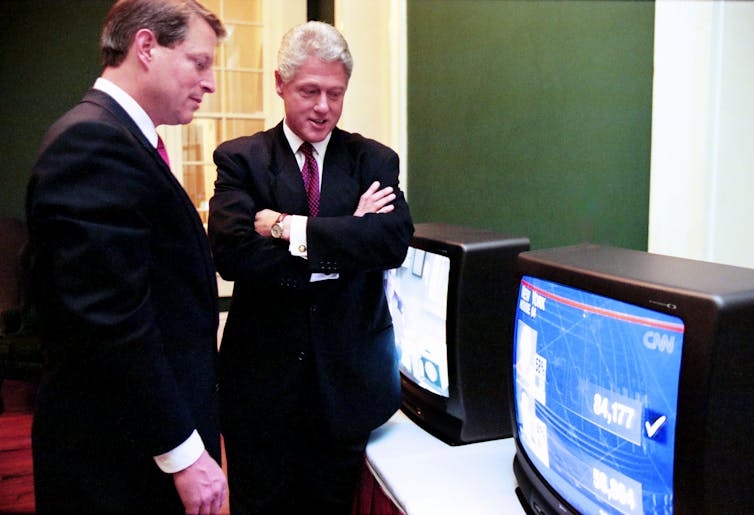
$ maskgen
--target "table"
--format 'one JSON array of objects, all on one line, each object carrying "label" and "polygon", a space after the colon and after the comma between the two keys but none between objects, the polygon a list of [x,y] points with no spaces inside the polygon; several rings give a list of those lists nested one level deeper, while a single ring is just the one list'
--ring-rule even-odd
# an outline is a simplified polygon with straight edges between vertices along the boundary
[{"label": "table", "polygon": [[449,445],[426,432],[412,421],[403,412],[399,411],[384,424],[373,432],[366,449],[366,463],[373,477],[398,509],[407,515],[476,514],[526,514],[515,493],[516,483],[512,468],[515,447],[513,439],[509,438],[456,446]]}]

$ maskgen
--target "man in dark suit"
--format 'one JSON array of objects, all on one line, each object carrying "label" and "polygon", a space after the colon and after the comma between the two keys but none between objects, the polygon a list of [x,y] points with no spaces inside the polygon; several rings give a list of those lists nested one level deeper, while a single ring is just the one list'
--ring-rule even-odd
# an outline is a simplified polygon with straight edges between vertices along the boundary
[{"label": "man in dark suit", "polygon": [[[275,87],[285,106],[285,120],[270,130],[224,143],[215,152],[218,175],[209,213],[209,235],[218,272],[236,283],[220,352],[221,418],[226,447],[231,513],[348,513],[370,431],[386,421],[400,406],[400,386],[392,324],[383,288],[383,272],[403,262],[413,231],[408,205],[398,186],[398,154],[376,141],[336,128],[353,65],[346,41],[331,25],[311,21],[287,32],[279,52]],[[305,183],[315,189],[310,203]],[[313,145],[313,150],[299,150],[305,141]]]},{"label": "man in dark suit", "polygon": [[220,463],[219,411],[215,368],[218,315],[216,283],[208,241],[197,213],[158,150],[157,125],[189,123],[204,94],[215,90],[211,67],[217,42],[226,32],[218,18],[193,0],[121,0],[112,7],[105,22],[101,44],[104,72],[80,103],[56,122],[45,136],[27,191],[27,216],[30,234],[32,299],[39,315],[50,365],[39,389],[32,434],[37,513],[218,513],[227,485]]}]

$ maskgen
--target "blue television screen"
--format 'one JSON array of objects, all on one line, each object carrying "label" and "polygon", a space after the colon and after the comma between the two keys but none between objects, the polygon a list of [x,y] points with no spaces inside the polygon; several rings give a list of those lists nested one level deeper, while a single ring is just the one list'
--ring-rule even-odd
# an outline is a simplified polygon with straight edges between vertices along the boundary
[{"label": "blue television screen", "polygon": [[521,281],[515,318],[513,364],[516,424],[521,445],[539,473],[562,498],[581,513],[670,513],[673,509],[673,486],[675,433],[684,327],[680,318],[556,283],[525,275]]},{"label": "blue television screen", "polygon": [[396,345],[399,353],[401,372],[415,383],[428,391],[445,398],[449,397],[448,358],[446,335],[449,272],[450,268],[450,258],[417,248],[410,247],[403,265],[387,272],[386,283],[386,293],[394,325]]}]

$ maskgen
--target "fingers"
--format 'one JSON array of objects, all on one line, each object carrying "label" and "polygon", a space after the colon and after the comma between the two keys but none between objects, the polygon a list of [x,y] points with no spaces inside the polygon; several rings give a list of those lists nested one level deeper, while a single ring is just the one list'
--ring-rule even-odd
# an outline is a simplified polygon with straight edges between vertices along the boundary
[{"label": "fingers", "polygon": [[186,514],[214,515],[218,514],[224,502],[227,485],[224,473],[219,465],[204,451],[195,463],[173,475],[176,488],[184,506]]},{"label": "fingers", "polygon": [[255,216],[255,220],[258,219],[263,219],[268,218],[272,216],[275,216],[277,214],[275,212],[269,209],[263,209],[261,210],[256,212]]},{"label": "fingers", "polygon": [[380,184],[378,181],[374,181],[365,192],[362,196],[363,197],[368,197],[371,195],[376,191]]},{"label": "fingers", "polygon": [[221,476],[221,484],[219,489],[219,493],[215,497],[211,506],[211,511],[212,515],[215,515],[220,513],[221,508],[225,501],[227,490],[227,483],[224,476]]},{"label": "fingers", "polygon": [[214,491],[214,495],[209,500],[205,500],[200,508],[199,513],[209,515],[219,515],[221,508],[225,501],[226,489],[226,485],[223,478],[216,478],[211,489]]},{"label": "fingers", "polygon": [[220,512],[225,500],[225,488],[221,488],[211,499],[201,501],[201,505],[197,506],[195,512],[187,509],[186,513],[197,513],[200,515],[218,515]]},{"label": "fingers", "polygon": [[214,515],[219,514],[222,506],[224,504],[225,498],[225,493],[224,489],[221,495],[221,496],[215,498],[214,502],[212,503],[211,510],[211,514]]},{"label": "fingers", "polygon": [[373,201],[374,206],[377,212],[382,212],[381,209],[396,199],[396,195],[392,193],[392,188],[389,188],[390,192],[385,192],[388,188],[386,188],[380,191],[385,193],[380,197],[375,197]]},{"label": "fingers", "polygon": [[360,198],[362,202],[376,201],[392,193],[393,189],[390,185],[377,191],[380,185],[379,181],[374,181],[369,187],[361,196]]},{"label": "fingers", "polygon": [[391,193],[393,192],[393,188],[389,186],[380,190],[373,194],[373,197],[378,200],[383,198],[387,196],[392,196],[392,200],[393,199],[395,198],[395,194]]},{"label": "fingers", "polygon": [[366,204],[371,204],[376,206],[380,206],[395,199],[397,197],[393,192],[393,188],[389,186],[373,192],[371,187],[361,196],[361,203]]},{"label": "fingers", "polygon": [[379,190],[380,185],[379,181],[374,181],[364,193],[360,196],[358,205],[354,215],[360,217],[368,213],[388,213],[394,210],[392,203],[396,198],[393,187],[388,186]]}]

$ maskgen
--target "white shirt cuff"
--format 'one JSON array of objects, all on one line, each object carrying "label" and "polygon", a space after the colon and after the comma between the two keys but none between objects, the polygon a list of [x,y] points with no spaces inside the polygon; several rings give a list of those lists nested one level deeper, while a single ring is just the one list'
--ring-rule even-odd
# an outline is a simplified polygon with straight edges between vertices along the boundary
[{"label": "white shirt cuff", "polygon": [[[291,219],[289,241],[289,252],[294,256],[308,259],[306,232],[307,221],[307,217],[299,215],[290,215]],[[326,280],[338,279],[338,273],[327,274],[319,273],[311,273],[310,282],[316,282]]]},{"label": "white shirt cuff", "polygon": [[195,429],[187,440],[172,450],[160,455],[154,457],[155,462],[162,471],[166,473],[173,473],[181,471],[194,463],[201,455],[205,448],[202,439]]},{"label": "white shirt cuff", "polygon": [[307,258],[307,246],[306,233],[307,217],[299,215],[290,215],[291,220],[290,224],[289,245],[289,252],[294,256],[305,258]]}]

